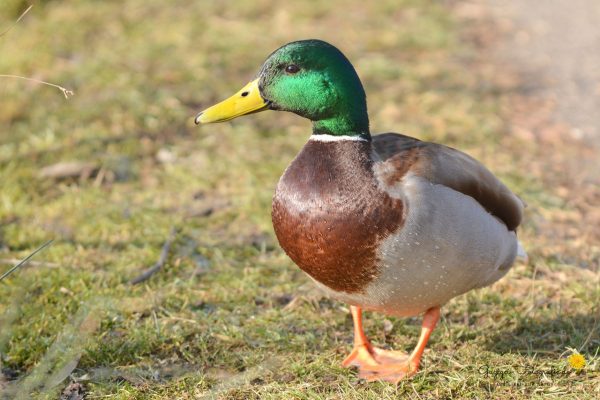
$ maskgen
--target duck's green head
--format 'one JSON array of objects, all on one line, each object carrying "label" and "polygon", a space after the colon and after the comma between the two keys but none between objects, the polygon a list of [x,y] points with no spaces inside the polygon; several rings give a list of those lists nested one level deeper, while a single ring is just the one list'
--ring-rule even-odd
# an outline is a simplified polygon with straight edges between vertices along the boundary
[{"label": "duck's green head", "polygon": [[203,111],[196,116],[195,123],[200,124],[226,121],[244,115],[268,109],[290,111],[313,121],[313,133],[318,134],[360,136],[369,137],[369,124],[364,90],[354,68],[345,56],[335,47],[323,41],[317,40],[304,40],[287,44],[272,53],[263,64],[257,78],[248,84],[231,97]]}]

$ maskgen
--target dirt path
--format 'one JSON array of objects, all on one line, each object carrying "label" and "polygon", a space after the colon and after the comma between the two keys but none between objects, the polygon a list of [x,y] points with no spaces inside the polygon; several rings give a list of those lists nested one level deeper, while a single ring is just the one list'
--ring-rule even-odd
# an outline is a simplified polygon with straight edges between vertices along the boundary
[{"label": "dirt path", "polygon": [[600,145],[600,0],[546,0],[542,2],[531,0],[480,0],[493,12],[506,36],[499,48],[500,59],[519,66],[531,85],[527,90],[532,90],[534,95],[543,97],[554,105],[553,117],[556,122],[569,124],[572,136]]},{"label": "dirt path", "polygon": [[[600,271],[600,125],[600,0],[546,0],[542,2],[531,0],[475,0],[456,3],[458,15],[464,18],[466,26],[473,26],[465,37],[478,45],[483,82],[490,82],[498,91],[501,117],[505,123],[503,134],[514,139],[506,141],[507,150],[519,155],[516,168],[540,185],[544,194],[540,197],[532,196],[526,219],[533,233],[532,240],[544,257],[595,271]],[[520,142],[527,149],[525,154],[519,153],[520,149],[510,149],[511,144]]]}]

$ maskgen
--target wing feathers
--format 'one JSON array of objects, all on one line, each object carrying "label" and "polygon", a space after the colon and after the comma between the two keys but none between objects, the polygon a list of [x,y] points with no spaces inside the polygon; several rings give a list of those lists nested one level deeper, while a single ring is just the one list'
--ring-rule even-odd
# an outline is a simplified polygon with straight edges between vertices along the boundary
[{"label": "wing feathers", "polygon": [[475,159],[464,153],[446,146],[422,141],[407,136],[391,133],[373,136],[373,144],[376,151],[384,162],[391,164],[393,172],[387,178],[389,185],[392,181],[399,180],[409,171],[428,180],[433,183],[443,185],[474,198],[484,209],[504,222],[509,230],[515,230],[522,220],[524,206],[521,200],[515,195],[497,178],[485,167]]}]

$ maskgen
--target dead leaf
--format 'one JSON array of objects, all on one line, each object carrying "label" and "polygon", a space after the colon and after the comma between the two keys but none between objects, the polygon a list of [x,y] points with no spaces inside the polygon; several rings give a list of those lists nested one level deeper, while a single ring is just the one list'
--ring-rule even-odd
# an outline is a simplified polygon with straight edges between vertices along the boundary
[{"label": "dead leaf", "polygon": [[83,400],[85,397],[85,389],[82,384],[78,383],[70,383],[64,390],[61,395],[60,400]]},{"label": "dead leaf", "polygon": [[37,175],[41,178],[60,179],[75,178],[86,179],[88,178],[98,171],[99,167],[95,164],[86,162],[72,161],[74,162],[61,162],[42,168]]},{"label": "dead leaf", "polygon": [[61,369],[55,372],[51,375],[46,383],[46,388],[50,388],[54,387],[58,385],[71,375],[72,372],[74,371],[78,364],[81,356],[81,352],[76,353],[72,359],[67,362]]}]

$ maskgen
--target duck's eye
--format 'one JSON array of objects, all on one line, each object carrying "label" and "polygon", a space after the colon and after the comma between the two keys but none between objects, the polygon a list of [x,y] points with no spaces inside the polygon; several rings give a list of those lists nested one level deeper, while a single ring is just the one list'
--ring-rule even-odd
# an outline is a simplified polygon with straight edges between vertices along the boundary
[{"label": "duck's eye", "polygon": [[289,74],[295,74],[299,72],[300,70],[300,69],[297,65],[293,64],[292,64],[285,66],[285,72]]}]

